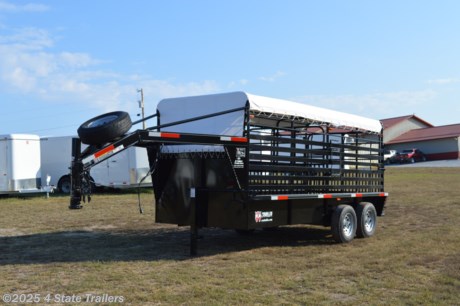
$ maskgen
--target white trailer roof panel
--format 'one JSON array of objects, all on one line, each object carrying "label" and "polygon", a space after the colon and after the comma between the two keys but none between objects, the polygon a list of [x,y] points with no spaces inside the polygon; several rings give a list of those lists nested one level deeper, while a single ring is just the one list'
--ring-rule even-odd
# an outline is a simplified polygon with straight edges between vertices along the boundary
[{"label": "white trailer roof panel", "polygon": [[[380,121],[368,118],[291,101],[254,95],[243,92],[232,92],[228,93],[198,96],[164,99],[158,103],[158,110],[160,114],[160,123],[164,124],[243,107],[248,103],[250,112],[256,116],[261,114],[275,118],[285,118],[286,120],[294,118],[298,121],[312,122],[318,124],[326,124],[337,128],[354,129],[376,133],[380,133],[382,128]],[[242,135],[244,128],[244,110],[219,116],[166,128],[167,131],[213,134],[222,135]]]}]

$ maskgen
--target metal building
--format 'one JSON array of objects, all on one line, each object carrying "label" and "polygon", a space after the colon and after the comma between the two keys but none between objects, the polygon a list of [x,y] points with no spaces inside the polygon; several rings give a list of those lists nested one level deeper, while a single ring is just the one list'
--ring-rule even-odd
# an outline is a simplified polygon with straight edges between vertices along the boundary
[{"label": "metal building", "polygon": [[460,159],[460,124],[447,125],[443,126],[435,126],[414,115],[398,117],[380,120],[384,128],[383,139],[386,149],[391,149],[399,151],[416,148],[425,153],[428,160],[456,159]]}]

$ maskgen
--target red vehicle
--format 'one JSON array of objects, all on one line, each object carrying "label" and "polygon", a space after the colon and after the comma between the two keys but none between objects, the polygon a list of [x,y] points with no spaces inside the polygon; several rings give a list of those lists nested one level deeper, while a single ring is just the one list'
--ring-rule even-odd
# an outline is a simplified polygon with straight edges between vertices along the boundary
[{"label": "red vehicle", "polygon": [[409,149],[401,151],[398,157],[399,162],[408,162],[413,163],[422,161],[426,161],[426,157],[424,153],[418,149]]}]

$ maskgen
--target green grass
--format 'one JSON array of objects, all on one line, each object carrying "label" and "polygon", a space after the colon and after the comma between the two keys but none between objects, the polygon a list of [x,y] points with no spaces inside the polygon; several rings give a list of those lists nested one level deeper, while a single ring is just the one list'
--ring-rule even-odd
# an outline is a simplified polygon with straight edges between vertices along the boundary
[{"label": "green grass", "polygon": [[199,241],[199,257],[188,257],[189,230],[175,226],[154,224],[153,194],[142,192],[145,214],[139,215],[136,195],[127,193],[95,195],[92,202],[79,211],[68,211],[68,197],[53,196],[49,199],[38,197],[22,199],[0,198],[0,293],[23,293],[83,295],[87,293],[124,296],[126,304],[138,305],[143,304],[200,304],[204,305],[235,304],[380,305],[460,305],[460,173],[458,169],[392,169],[386,172],[386,191],[390,192],[385,217],[380,218],[376,235],[369,239],[356,239],[348,245],[334,244],[328,228],[305,226],[285,227],[275,231],[258,231],[252,235],[240,236],[232,231],[209,229],[200,231],[204,238]]}]

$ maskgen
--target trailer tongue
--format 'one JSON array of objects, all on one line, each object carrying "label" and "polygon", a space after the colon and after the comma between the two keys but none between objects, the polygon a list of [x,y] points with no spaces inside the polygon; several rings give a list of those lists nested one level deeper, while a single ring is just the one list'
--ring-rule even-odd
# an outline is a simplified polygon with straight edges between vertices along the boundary
[{"label": "trailer tongue", "polygon": [[381,126],[379,121],[287,101],[255,96],[240,92],[223,94],[167,99],[160,101],[157,110],[157,126],[128,133],[131,122],[119,113],[99,116],[82,125],[83,135],[79,133],[82,141],[92,144],[81,154],[78,139],[73,144],[71,209],[81,208],[81,202],[90,197],[89,191],[82,188],[92,166],[132,146],[147,147],[155,199],[155,222],[191,226],[191,254],[196,254],[196,240],[198,228],[215,227],[248,231],[261,228],[295,224],[313,224],[331,226],[334,239],[339,242],[349,242],[355,237],[369,237],[375,233],[377,216],[382,216],[387,195],[384,191],[384,173]]}]

